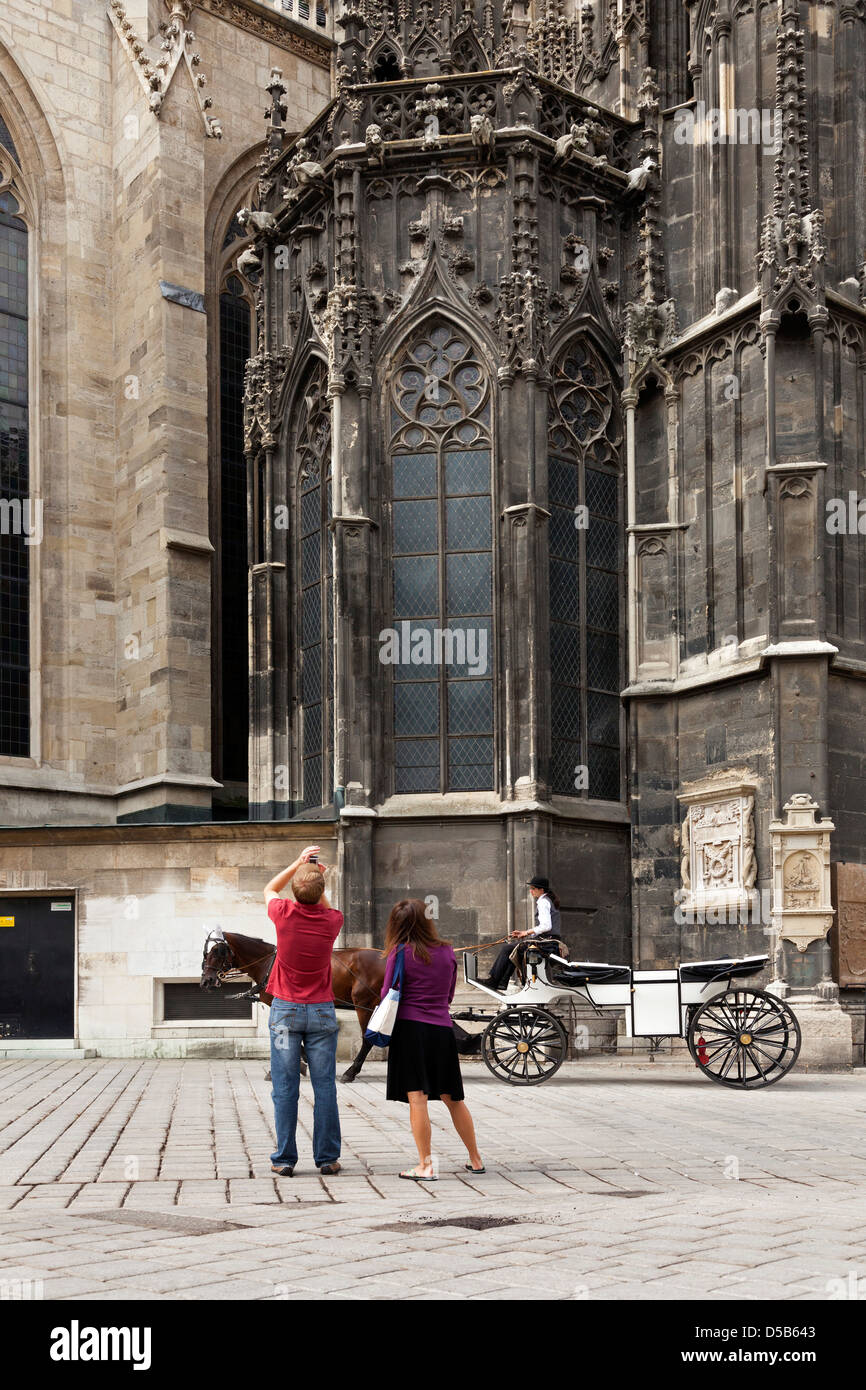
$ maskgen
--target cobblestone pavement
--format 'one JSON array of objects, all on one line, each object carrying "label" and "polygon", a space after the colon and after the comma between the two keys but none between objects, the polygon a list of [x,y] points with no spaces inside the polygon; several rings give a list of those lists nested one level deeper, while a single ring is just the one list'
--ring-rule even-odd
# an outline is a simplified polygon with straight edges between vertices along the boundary
[{"label": "cobblestone pavement", "polygon": [[866,1294],[866,1072],[832,1075],[797,1073],[764,1092],[740,1093],[708,1083],[687,1066],[594,1060],[568,1065],[544,1087],[509,1088],[472,1063],[463,1069],[488,1173],[478,1178],[462,1171],[465,1156],[438,1103],[431,1105],[441,1180],[423,1187],[399,1179],[396,1172],[414,1159],[405,1107],[385,1103],[383,1065],[368,1066],[355,1085],[340,1088],[345,1170],[335,1178],[320,1178],[310,1159],[311,1091],[302,1083],[300,1164],[291,1181],[270,1176],[270,1090],[263,1061],[101,1060],[0,1062],[0,1299],[32,1294],[50,1299],[279,1299],[301,1297],[352,1299],[819,1299]]}]

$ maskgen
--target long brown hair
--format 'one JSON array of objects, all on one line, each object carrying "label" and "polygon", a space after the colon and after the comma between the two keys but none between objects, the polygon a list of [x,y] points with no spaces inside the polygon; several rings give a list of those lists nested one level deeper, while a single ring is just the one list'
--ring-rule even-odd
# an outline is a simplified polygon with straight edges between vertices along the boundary
[{"label": "long brown hair", "polygon": [[386,928],[385,939],[385,951],[389,954],[399,944],[411,946],[415,957],[429,965],[431,948],[451,944],[440,937],[432,920],[428,917],[425,903],[415,899],[405,899],[397,902],[392,908]]}]

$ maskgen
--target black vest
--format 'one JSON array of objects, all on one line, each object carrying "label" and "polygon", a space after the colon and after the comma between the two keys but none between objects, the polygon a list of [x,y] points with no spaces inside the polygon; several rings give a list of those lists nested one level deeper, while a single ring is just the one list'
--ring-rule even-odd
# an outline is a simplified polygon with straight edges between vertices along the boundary
[{"label": "black vest", "polygon": [[[561,916],[559,908],[557,908],[550,894],[546,893],[541,896],[547,898],[550,905],[551,926],[550,937],[559,937]],[[539,917],[538,904],[541,899],[534,900],[534,912],[536,930],[539,925]]]}]

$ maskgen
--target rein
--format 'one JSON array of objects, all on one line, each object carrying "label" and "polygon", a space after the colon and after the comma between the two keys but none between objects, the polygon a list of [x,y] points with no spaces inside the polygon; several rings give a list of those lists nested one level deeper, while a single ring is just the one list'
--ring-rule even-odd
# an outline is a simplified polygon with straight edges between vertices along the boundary
[{"label": "rein", "polygon": [[[225,981],[230,974],[249,974],[250,967],[254,966],[264,960],[269,958],[272,963],[276,956],[276,949],[272,952],[266,953],[242,966],[237,965],[229,967],[225,970],[216,972],[219,979]],[[229,954],[234,958],[230,947]]]}]

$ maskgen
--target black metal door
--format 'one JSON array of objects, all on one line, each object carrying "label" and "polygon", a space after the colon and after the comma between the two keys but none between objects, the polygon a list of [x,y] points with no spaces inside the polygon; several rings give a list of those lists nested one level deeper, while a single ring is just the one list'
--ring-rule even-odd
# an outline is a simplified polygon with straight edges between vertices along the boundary
[{"label": "black metal door", "polygon": [[68,1038],[74,1035],[75,920],[73,897],[60,895],[56,897],[0,897],[0,1038]]}]

